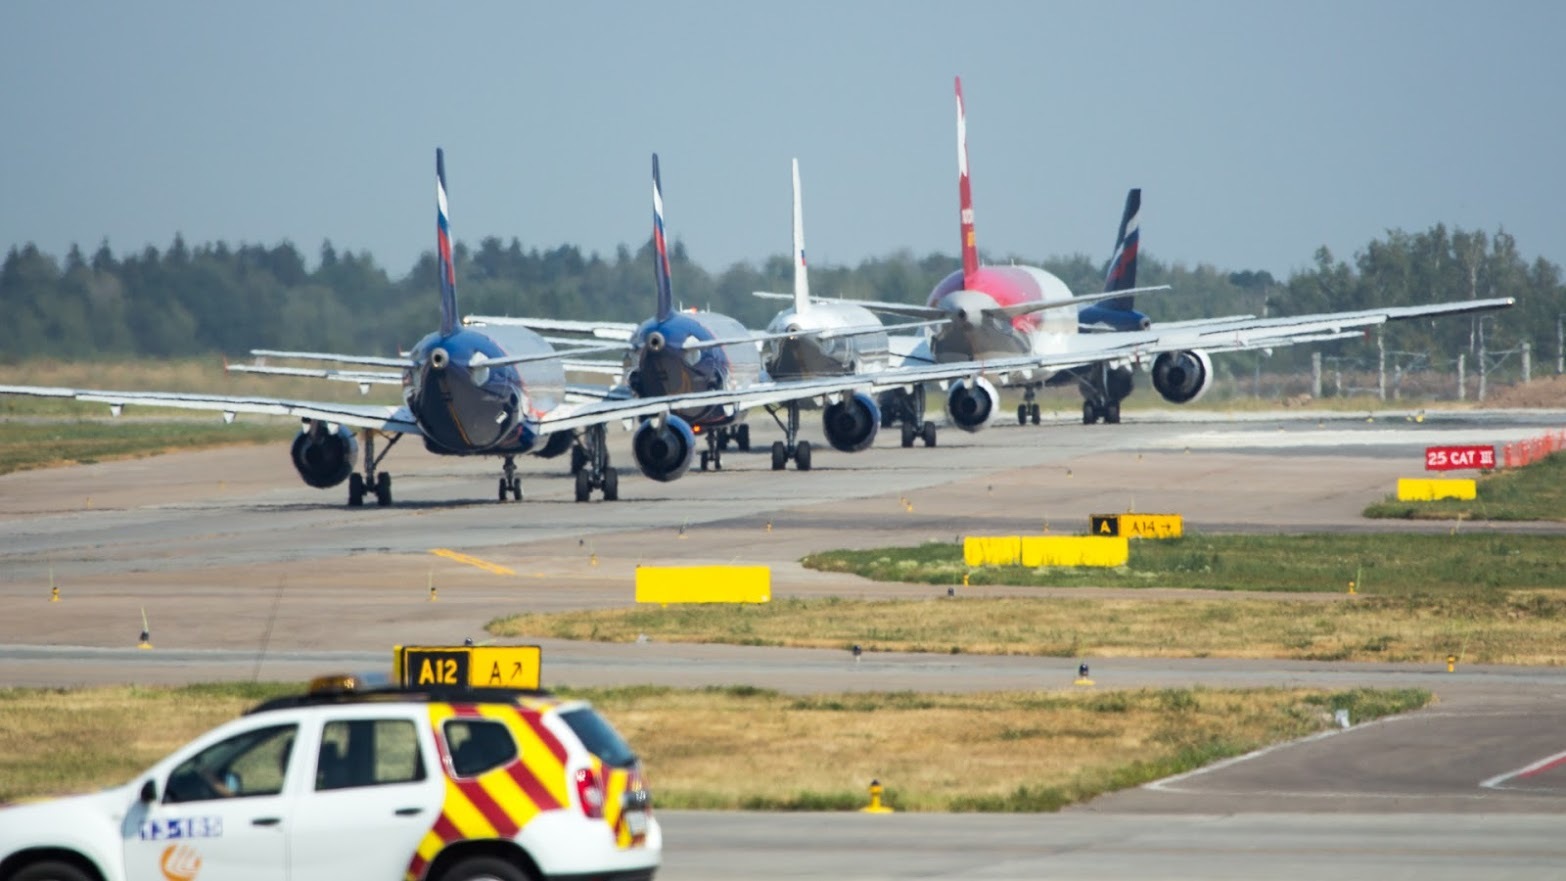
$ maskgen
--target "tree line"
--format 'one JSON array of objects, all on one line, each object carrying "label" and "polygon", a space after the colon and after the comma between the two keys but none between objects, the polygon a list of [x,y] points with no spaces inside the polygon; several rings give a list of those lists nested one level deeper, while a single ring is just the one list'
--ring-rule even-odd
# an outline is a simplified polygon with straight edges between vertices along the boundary
[{"label": "tree line", "polygon": [[[211,243],[191,247],[177,234],[169,247],[116,255],[105,241],[89,257],[74,245],[62,260],[29,244],[10,248],[0,269],[0,307],[11,328],[0,347],[2,361],[42,356],[69,359],[243,355],[253,347],[385,355],[406,347],[437,324],[438,279],[434,252],[426,252],[404,278],[391,278],[369,252],[338,251],[327,240],[312,262],[290,241],[274,245]],[[1139,285],[1170,284],[1173,292],[1142,297],[1137,305],[1157,322],[1231,314],[1286,315],[1514,295],[1519,305],[1480,323],[1465,317],[1388,325],[1388,349],[1429,355],[1434,364],[1477,349],[1481,332],[1492,351],[1530,341],[1541,359],[1556,353],[1556,320],[1566,309],[1561,267],[1540,257],[1528,261],[1505,230],[1491,233],[1436,226],[1421,232],[1389,231],[1345,260],[1320,247],[1309,267],[1280,280],[1267,272],[1165,262],[1145,254],[1140,258]],[[651,312],[654,291],[651,240],[633,251],[623,244],[609,257],[568,245],[542,249],[489,237],[473,248],[459,242],[454,252],[463,312],[639,322]],[[785,254],[712,272],[692,262],[682,242],[670,249],[674,288],[683,305],[722,311],[755,328],[763,327],[783,304],[752,297],[753,290],[791,291],[792,263]],[[812,266],[811,289],[821,295],[921,303],[938,280],[960,266],[955,255],[899,252],[847,266]],[[1076,254],[1046,259],[986,256],[991,262],[1042,265],[1078,292],[1101,290],[1105,261]],[[1364,350],[1362,344],[1348,341],[1278,351],[1283,364],[1296,364],[1316,349],[1331,355]]]}]

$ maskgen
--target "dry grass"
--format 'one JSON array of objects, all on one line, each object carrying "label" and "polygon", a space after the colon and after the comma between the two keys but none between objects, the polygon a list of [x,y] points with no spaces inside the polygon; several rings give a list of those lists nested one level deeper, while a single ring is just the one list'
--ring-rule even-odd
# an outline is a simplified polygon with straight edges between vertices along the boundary
[{"label": "dry grass", "polygon": [[865,650],[1087,657],[1207,657],[1426,662],[1440,662],[1453,653],[1465,662],[1552,665],[1566,663],[1566,644],[1559,638],[1566,615],[1566,590],[1518,593],[1501,602],[1425,597],[1360,597],[1325,603],[1319,601],[972,598],[889,601],[787,599],[760,606],[694,605],[516,615],[490,622],[489,632],[498,636],[630,642],[643,634],[658,641],[847,649],[856,644]]},{"label": "dry grass", "polygon": [[0,802],[26,796],[55,795],[124,783],[177,747],[219,723],[231,719],[264,697],[298,689],[293,686],[195,686],[183,688],[0,689]]},{"label": "dry grass", "polygon": [[[1422,706],[1430,697],[1422,691],[1330,693],[1275,689],[1248,691],[1192,689],[1059,693],[785,695],[746,687],[687,690],[645,688],[581,690],[620,730],[644,758],[659,806],[677,808],[849,810],[862,807],[872,778],[885,784],[889,803],[902,810],[1049,811],[1109,790],[1134,785],[1329,726],[1334,709],[1346,708],[1357,722]],[[263,698],[297,689],[295,685],[217,685],[170,689],[99,688],[76,691],[15,689],[0,691],[0,801],[123,783],[186,741]]]}]

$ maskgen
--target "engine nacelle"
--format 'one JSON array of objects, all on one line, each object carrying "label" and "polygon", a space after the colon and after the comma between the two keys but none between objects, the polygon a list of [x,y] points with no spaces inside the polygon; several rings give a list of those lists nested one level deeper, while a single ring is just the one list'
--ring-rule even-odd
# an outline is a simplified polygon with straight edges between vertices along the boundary
[{"label": "engine nacelle", "polygon": [[875,402],[868,394],[857,393],[839,402],[827,405],[824,409],[822,422],[825,435],[830,444],[839,451],[851,453],[863,450],[871,446],[879,430],[881,417],[880,411]]},{"label": "engine nacelle", "polygon": [[642,473],[652,479],[662,482],[672,481],[679,478],[689,469],[696,447],[696,438],[688,423],[677,416],[670,415],[660,429],[656,420],[647,420],[635,432],[632,443],[633,454]]},{"label": "engine nacelle", "polygon": [[998,408],[998,394],[994,386],[981,376],[970,385],[962,382],[953,383],[948,394],[946,409],[950,421],[963,431],[978,432],[990,424]]},{"label": "engine nacelle", "polygon": [[325,489],[338,485],[348,478],[353,469],[358,446],[354,432],[345,426],[338,426],[334,432],[322,424],[318,423],[311,427],[302,429],[291,445],[291,459],[303,481],[313,487]]},{"label": "engine nacelle", "polygon": [[1212,384],[1213,369],[1210,357],[1206,352],[1197,350],[1162,353],[1155,359],[1152,370],[1152,385],[1167,401],[1177,404],[1191,403],[1200,398]]}]

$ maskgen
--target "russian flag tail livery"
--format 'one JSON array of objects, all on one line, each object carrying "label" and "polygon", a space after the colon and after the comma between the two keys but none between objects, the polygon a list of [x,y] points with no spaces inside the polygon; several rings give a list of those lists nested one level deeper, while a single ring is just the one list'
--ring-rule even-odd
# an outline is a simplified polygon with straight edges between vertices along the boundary
[{"label": "russian flag tail livery", "polygon": [[[1128,193],[1117,236],[1114,252],[1106,274],[1104,290],[1108,292],[1136,288],[1136,277],[1139,235],[1140,188],[1133,188]],[[1126,297],[1105,301],[1101,304],[1107,308],[1121,310],[1133,309],[1133,297]]]},{"label": "russian flag tail livery", "polygon": [[961,248],[965,288],[971,288],[970,280],[979,267],[979,261],[975,238],[973,208],[970,188],[965,113],[960,77],[955,79],[957,116]]},{"label": "russian flag tail livery", "polygon": [[803,231],[801,191],[798,162],[795,158],[792,163],[793,185],[794,305],[796,314],[802,314],[809,309],[809,290]]},{"label": "russian flag tail livery", "polygon": [[674,312],[672,292],[670,262],[666,236],[661,189],[661,180],[657,153],[652,155],[653,192],[653,238],[657,285],[657,320],[661,322],[667,320]]},{"label": "russian flag tail livery", "polygon": [[436,160],[437,182],[437,253],[441,292],[441,333],[444,337],[456,331],[458,321],[453,254],[449,226],[448,202],[444,166],[443,149],[437,148]]}]

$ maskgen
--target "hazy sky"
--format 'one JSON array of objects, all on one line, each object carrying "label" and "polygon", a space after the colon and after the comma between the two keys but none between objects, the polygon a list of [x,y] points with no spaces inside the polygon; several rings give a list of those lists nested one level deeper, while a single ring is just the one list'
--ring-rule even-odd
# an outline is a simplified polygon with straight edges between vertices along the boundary
[{"label": "hazy sky", "polygon": [[1435,223],[1512,232],[1524,254],[1566,263],[1566,212],[1561,209],[1566,122],[1558,91],[1566,84],[1566,2],[981,2],[381,2],[58,2],[0,1],[1,248],[30,241],[59,256],[75,241],[90,251],[106,236],[116,253],[167,246],[178,230],[190,242],[295,242],[314,263],[321,241],[371,253],[397,275],[433,244],[433,148],[446,147],[454,235],[472,245],[490,234],[546,249],[566,242],[610,255],[618,244],[639,245],[650,234],[649,153],[660,152],[669,230],[709,270],[789,250],[789,157],[801,159],[810,262],[844,264],[896,251],[957,253],[954,74],[965,80],[978,241],[986,256],[1108,255],[1126,188],[1144,187],[1143,250],[1166,260],[1289,273],[1324,243],[1344,258],[1388,229],[1422,230]]}]

